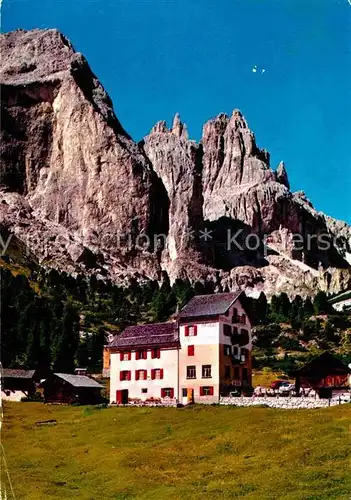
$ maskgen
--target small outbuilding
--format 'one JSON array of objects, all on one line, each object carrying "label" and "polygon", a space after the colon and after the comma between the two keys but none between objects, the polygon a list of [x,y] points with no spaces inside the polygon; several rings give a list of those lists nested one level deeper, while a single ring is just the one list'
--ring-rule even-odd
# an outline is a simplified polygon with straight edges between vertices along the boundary
[{"label": "small outbuilding", "polygon": [[93,379],[85,375],[78,375],[62,373],[54,373],[43,383],[44,391],[44,401],[47,403],[63,403],[96,404],[101,402],[101,391],[103,386]]},{"label": "small outbuilding", "polygon": [[34,396],[33,395],[36,389],[36,382],[39,382],[36,370],[12,369],[6,369],[8,368],[2,370],[1,375],[1,395],[2,399],[6,400],[19,402],[22,398]]},{"label": "small outbuilding", "polygon": [[338,391],[348,389],[349,385],[348,377],[350,370],[345,364],[332,354],[328,352],[321,353],[321,355],[307,363],[292,374],[295,378],[296,394],[300,393],[301,387],[314,389],[320,396],[331,397],[333,391]]}]

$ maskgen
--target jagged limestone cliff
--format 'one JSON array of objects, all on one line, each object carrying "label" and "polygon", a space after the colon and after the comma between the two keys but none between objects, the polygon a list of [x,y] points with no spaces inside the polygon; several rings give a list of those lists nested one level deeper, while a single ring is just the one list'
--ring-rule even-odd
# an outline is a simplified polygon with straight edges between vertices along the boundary
[{"label": "jagged limestone cliff", "polygon": [[[307,294],[319,288],[332,291],[346,290],[350,285],[350,226],[316,211],[303,193],[291,193],[287,172],[282,162],[274,172],[270,166],[269,152],[259,149],[243,115],[236,109],[230,117],[222,113],[205,124],[200,144],[189,140],[186,128],[177,114],[170,130],[164,122],[158,122],[140,144],[135,143],[125,131],[115,115],[111,101],[83,56],[75,51],[71,43],[56,30],[18,31],[1,35],[2,126],[1,131],[2,166],[0,215],[3,231],[20,239],[42,264],[75,272],[91,273],[118,281],[139,278],[158,278],[165,269],[171,278],[188,277],[192,280],[212,280],[221,290],[239,286],[251,292],[263,289],[269,294],[278,291]],[[228,237],[239,230],[241,245],[251,233],[262,243],[256,250],[228,243]],[[328,248],[320,246],[317,240],[324,236],[331,240]],[[293,235],[300,235],[303,243],[298,247]]]}]

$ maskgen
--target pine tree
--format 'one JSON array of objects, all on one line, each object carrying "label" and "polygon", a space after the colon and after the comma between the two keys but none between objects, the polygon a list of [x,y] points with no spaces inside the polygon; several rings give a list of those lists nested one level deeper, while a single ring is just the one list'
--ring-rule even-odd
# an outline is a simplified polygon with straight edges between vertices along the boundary
[{"label": "pine tree", "polygon": [[176,308],[176,298],[171,288],[169,278],[167,274],[163,272],[162,284],[159,290],[152,301],[151,308],[154,321],[164,321],[169,318],[170,315],[175,312]]},{"label": "pine tree", "polygon": [[303,312],[303,300],[301,296],[297,294],[291,303],[290,313],[290,317],[292,328],[296,329],[300,328],[302,324],[304,315]]},{"label": "pine tree", "polygon": [[280,311],[280,299],[278,296],[274,295],[273,294],[270,305],[270,310],[272,314],[274,314],[279,315]]},{"label": "pine tree", "polygon": [[322,291],[319,291],[316,295],[313,304],[315,314],[327,314],[330,310],[330,305],[329,305],[326,293]]},{"label": "pine tree", "polygon": [[79,336],[79,317],[76,310],[72,307],[66,304],[63,311],[62,321],[60,322],[56,331],[55,340],[53,343],[53,366],[55,371],[69,372],[73,372],[75,363],[76,354],[78,350]]},{"label": "pine tree", "polygon": [[204,285],[201,282],[197,281],[194,285],[194,291],[195,295],[204,295],[206,294],[206,290]]},{"label": "pine tree", "polygon": [[264,324],[267,322],[268,306],[266,295],[262,291],[258,298],[255,302],[256,316],[258,320],[258,324]]},{"label": "pine tree", "polygon": [[279,300],[279,313],[286,321],[290,316],[290,312],[291,306],[290,301],[288,295],[284,292],[283,291],[280,295]]},{"label": "pine tree", "polygon": [[183,281],[179,279],[176,279],[172,287],[173,292],[176,297],[177,306],[180,310],[194,295],[194,291],[189,281],[190,280],[187,280]]},{"label": "pine tree", "polygon": [[308,297],[307,297],[304,302],[303,307],[304,316],[308,318],[314,314],[314,308],[311,299]]}]

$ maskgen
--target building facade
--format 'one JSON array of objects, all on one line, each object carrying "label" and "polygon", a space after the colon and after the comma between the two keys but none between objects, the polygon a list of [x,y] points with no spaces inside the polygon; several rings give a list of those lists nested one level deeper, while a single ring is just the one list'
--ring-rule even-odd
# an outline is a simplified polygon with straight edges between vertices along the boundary
[{"label": "building facade", "polygon": [[211,403],[218,402],[221,395],[226,395],[236,388],[251,387],[251,324],[241,300],[242,294],[238,292],[193,297],[178,315],[177,321],[173,322],[128,327],[108,345],[105,351],[105,363],[109,365],[110,377],[110,403],[120,403],[132,400],[161,399],[171,399],[184,404],[191,402],[202,403]]},{"label": "building facade", "polygon": [[101,402],[101,391],[104,387],[93,379],[85,375],[76,375],[64,373],[53,373],[44,381],[42,385],[44,389],[44,401],[48,403],[64,403],[93,404],[97,404]]}]

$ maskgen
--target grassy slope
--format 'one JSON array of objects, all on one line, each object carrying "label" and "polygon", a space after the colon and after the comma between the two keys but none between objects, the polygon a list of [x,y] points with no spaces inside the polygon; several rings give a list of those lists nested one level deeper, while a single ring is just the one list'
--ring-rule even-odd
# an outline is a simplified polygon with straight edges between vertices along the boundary
[{"label": "grassy slope", "polygon": [[[214,499],[242,498],[254,500],[285,500],[349,499],[351,486],[348,474],[349,466],[347,455],[350,405],[322,410],[283,411],[261,408],[199,407],[184,409],[109,408],[100,410],[83,407],[45,406],[39,403],[14,403],[5,405],[5,423],[2,439],[17,499],[97,499]],[[54,418],[59,422],[55,427],[36,426],[35,421]]]}]

